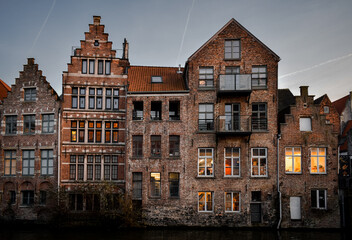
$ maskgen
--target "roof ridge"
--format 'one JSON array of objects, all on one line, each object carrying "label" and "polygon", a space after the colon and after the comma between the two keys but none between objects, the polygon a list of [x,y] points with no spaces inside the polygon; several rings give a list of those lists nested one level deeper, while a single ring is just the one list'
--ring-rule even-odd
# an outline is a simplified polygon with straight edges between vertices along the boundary
[{"label": "roof ridge", "polygon": [[0,83],[9,91],[11,91],[11,87],[5,83],[2,79],[0,79]]},{"label": "roof ridge", "polygon": [[[156,68],[173,68],[178,69],[179,67],[175,67],[163,66],[148,66],[134,65],[130,65],[130,67],[141,67]],[[181,68],[185,68],[183,67],[181,67]]]}]

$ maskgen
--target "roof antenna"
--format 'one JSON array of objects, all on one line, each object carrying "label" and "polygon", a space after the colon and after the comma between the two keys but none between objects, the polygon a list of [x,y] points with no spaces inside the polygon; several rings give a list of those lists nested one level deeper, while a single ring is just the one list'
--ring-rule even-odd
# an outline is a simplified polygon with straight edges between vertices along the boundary
[{"label": "roof antenna", "polygon": [[179,64],[178,71],[177,72],[178,74],[182,74],[183,72],[181,70],[181,64]]}]

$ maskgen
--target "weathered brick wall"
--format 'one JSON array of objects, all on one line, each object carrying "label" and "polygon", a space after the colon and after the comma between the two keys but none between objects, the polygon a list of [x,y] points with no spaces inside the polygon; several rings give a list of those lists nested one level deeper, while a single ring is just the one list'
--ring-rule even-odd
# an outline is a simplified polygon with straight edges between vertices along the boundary
[{"label": "weathered brick wall", "polygon": [[[1,146],[0,183],[0,187],[2,195],[1,208],[2,213],[10,208],[13,211],[6,211],[5,215],[10,214],[15,218],[26,219],[36,219],[41,217],[38,211],[40,191],[55,191],[57,188],[57,180],[58,142],[59,113],[60,103],[57,95],[50,85],[42,75],[42,71],[38,69],[38,65],[34,63],[34,59],[29,57],[28,62],[24,67],[24,70],[20,72],[20,76],[12,86],[12,90],[4,101],[0,106],[1,118],[1,134],[0,138]],[[22,166],[23,168],[22,158],[23,150],[34,150],[35,159],[33,176],[22,176]],[[42,176],[41,172],[41,150],[53,150],[53,175]],[[4,168],[4,152],[12,149],[16,154],[16,172],[10,176],[6,176]],[[42,133],[43,124],[42,120],[43,114],[54,114],[54,133]],[[24,133],[24,127],[23,116],[28,114],[35,115],[35,133],[31,134]],[[17,134],[6,134],[6,116],[14,116],[17,115]],[[22,203],[23,197],[21,193],[24,190],[30,190],[35,192],[34,206],[24,206]],[[36,88],[36,97],[35,101],[24,101],[24,89],[27,87]],[[10,199],[10,195],[9,191],[15,191],[16,195],[16,200],[14,204],[8,205]],[[54,204],[53,202],[47,201],[47,206]]]},{"label": "weathered brick wall", "polygon": [[[282,227],[292,227],[335,228],[340,227],[340,219],[338,197],[338,147],[338,135],[335,128],[332,124],[326,123],[326,118],[331,119],[331,123],[336,122],[333,120],[338,119],[338,115],[332,107],[328,116],[321,114],[321,106],[329,103],[323,101],[321,105],[314,104],[313,97],[305,94],[296,97],[296,105],[291,108],[291,114],[285,116],[285,123],[281,123],[281,131],[282,137],[280,141],[280,184],[282,195],[282,208],[283,214]],[[291,174],[285,173],[285,147],[297,147],[301,148],[301,173],[295,174]],[[311,161],[309,148],[316,147],[326,148],[326,174],[310,174],[310,167]],[[311,189],[321,189],[327,191],[327,209],[316,209],[311,206]],[[301,197],[301,220],[291,220],[290,209],[290,197]],[[312,124],[312,131],[300,131],[300,117],[310,117]]]}]

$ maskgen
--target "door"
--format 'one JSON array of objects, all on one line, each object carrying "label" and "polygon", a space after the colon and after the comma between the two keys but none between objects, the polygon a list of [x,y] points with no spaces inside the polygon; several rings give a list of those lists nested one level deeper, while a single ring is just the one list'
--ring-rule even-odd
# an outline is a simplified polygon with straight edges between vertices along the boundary
[{"label": "door", "polygon": [[252,203],[250,204],[251,218],[251,222],[254,223],[260,223],[261,221],[261,203]]},{"label": "door", "polygon": [[228,131],[236,131],[240,130],[240,105],[239,103],[236,103],[232,104],[225,104],[225,130]]}]

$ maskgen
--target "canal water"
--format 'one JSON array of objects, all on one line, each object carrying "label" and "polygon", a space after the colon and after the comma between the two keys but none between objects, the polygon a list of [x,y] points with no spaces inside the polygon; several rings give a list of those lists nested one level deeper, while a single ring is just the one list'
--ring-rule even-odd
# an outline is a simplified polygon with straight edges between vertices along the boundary
[{"label": "canal water", "polygon": [[189,240],[234,239],[238,240],[242,239],[255,240],[297,240],[301,239],[318,240],[330,240],[339,239],[343,240],[352,239],[352,236],[348,233],[342,231],[330,230],[322,230],[324,231],[314,230],[310,231],[306,230],[275,231],[271,230],[240,230],[218,229],[186,229],[131,229],[101,230],[97,231],[87,230],[57,230],[53,231],[42,228],[44,229],[26,230],[14,230],[2,229],[0,232],[0,240],[85,240],[95,240],[99,239],[108,240],[145,240],[143,239],[154,240],[170,239],[173,240]]}]

